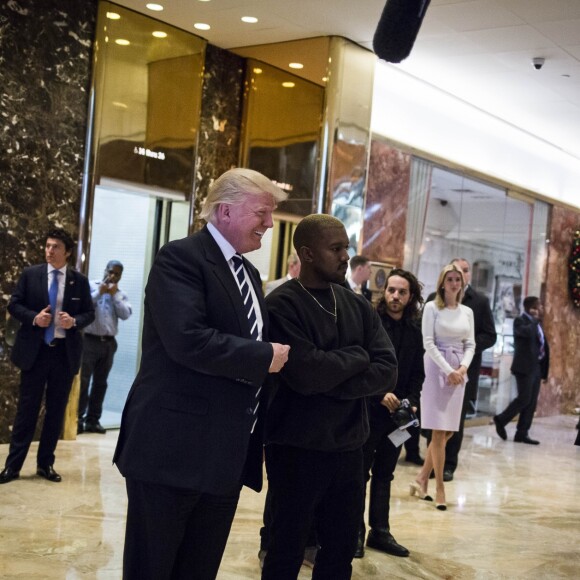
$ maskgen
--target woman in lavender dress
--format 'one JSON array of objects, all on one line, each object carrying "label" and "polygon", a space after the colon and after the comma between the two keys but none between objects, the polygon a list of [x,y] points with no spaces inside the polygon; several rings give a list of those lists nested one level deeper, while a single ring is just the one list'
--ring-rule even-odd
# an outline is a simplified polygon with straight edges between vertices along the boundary
[{"label": "woman in lavender dress", "polygon": [[432,438],[427,450],[424,464],[411,486],[411,494],[421,498],[431,500],[427,493],[429,475],[434,469],[436,484],[436,508],[442,510],[446,509],[445,492],[443,478],[446,442],[459,428],[468,368],[473,357],[475,348],[473,311],[460,303],[463,297],[464,281],[462,272],[454,265],[449,265],[444,268],[439,276],[435,300],[427,303],[424,309],[422,323],[422,330],[425,353],[425,381],[422,389],[421,400],[422,428],[432,430]]}]

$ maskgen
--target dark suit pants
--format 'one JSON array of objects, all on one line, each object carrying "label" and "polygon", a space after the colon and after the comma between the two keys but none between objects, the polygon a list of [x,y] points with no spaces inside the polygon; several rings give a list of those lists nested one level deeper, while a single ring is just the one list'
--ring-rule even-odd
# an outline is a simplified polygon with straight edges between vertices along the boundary
[{"label": "dark suit pants", "polygon": [[[112,367],[115,353],[117,349],[117,343],[114,337],[107,337],[102,340],[91,335],[84,335],[83,354],[78,414],[79,420],[86,414],[87,422],[98,422],[102,414],[102,408],[108,385],[107,380]],[[89,385],[92,376],[92,383],[89,396]]]},{"label": "dark suit pants", "polygon": [[504,411],[496,416],[500,423],[505,426],[519,413],[519,417],[516,430],[516,437],[523,437],[527,436],[532,423],[538,399],[541,381],[540,372],[540,365],[538,361],[529,374],[514,373],[516,380],[518,394],[516,398],[512,401]]},{"label": "dark suit pants", "polygon": [[324,452],[272,444],[266,446],[266,464],[271,500],[271,529],[269,550],[266,556],[262,573],[262,580],[296,580],[303,560],[304,550],[312,525],[315,520],[320,546],[312,576],[313,580],[344,580],[352,578],[352,561],[356,547],[357,532],[361,517],[364,491],[362,449],[343,452]]},{"label": "dark suit pants", "polygon": [[131,478],[126,478],[128,505],[123,565],[123,580],[212,580],[216,578],[239,498],[239,489],[230,495],[220,496],[139,481]]},{"label": "dark suit pants", "polygon": [[[394,473],[402,447],[395,447],[387,436],[397,427],[389,420],[385,425],[378,426],[371,423],[371,430],[369,438],[363,448],[364,473],[365,481],[371,479],[369,509],[369,525],[371,529],[385,531],[389,531],[390,527],[389,520],[391,483],[394,478]],[[364,530],[364,513],[363,515],[361,530]],[[363,511],[364,509],[364,495],[363,497]]]},{"label": "dark suit pants", "polygon": [[44,394],[46,411],[37,454],[37,465],[44,467],[53,465],[55,460],[54,454],[61,431],[73,377],[70,371],[66,350],[65,339],[55,341],[55,347],[50,347],[42,343],[39,353],[32,369],[21,372],[21,378],[19,398],[6,466],[19,472],[24,462],[34,435],[43,397]]}]

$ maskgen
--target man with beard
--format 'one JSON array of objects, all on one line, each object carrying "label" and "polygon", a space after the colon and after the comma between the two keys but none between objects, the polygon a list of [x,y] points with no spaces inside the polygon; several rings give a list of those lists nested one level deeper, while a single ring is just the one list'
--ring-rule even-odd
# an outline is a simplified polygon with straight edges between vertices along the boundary
[{"label": "man with beard", "polygon": [[[398,409],[403,399],[407,399],[416,412],[424,379],[423,346],[421,330],[418,321],[423,301],[420,283],[412,273],[397,268],[390,271],[385,284],[384,294],[377,306],[377,311],[395,349],[398,365],[397,383],[394,391],[386,394],[383,398],[375,397],[370,400],[369,411],[370,435],[363,448],[365,481],[371,479],[369,511],[369,521],[370,529],[367,540],[367,546],[395,556],[404,557],[409,555],[408,549],[397,543],[390,531],[389,510],[391,483],[402,447],[393,443],[389,436],[399,428],[392,418],[392,413]],[[358,538],[356,557],[364,557],[365,524],[362,518]]]}]

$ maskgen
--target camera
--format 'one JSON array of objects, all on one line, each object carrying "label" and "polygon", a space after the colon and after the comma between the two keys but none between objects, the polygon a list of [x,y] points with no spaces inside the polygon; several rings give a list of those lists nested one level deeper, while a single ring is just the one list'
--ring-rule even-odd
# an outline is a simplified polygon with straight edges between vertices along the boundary
[{"label": "camera", "polygon": [[407,399],[403,399],[400,403],[399,407],[394,411],[391,417],[398,427],[402,429],[409,427],[419,427],[419,421],[416,415],[413,411],[411,405]]},{"label": "camera", "polygon": [[545,58],[541,57],[534,57],[532,60],[533,67],[537,70],[539,70],[543,68],[545,62]]}]

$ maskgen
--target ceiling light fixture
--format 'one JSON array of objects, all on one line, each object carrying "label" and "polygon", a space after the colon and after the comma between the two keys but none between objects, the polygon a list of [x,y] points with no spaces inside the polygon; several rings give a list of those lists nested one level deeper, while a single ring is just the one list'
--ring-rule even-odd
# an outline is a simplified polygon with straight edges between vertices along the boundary
[{"label": "ceiling light fixture", "polygon": [[115,43],[121,46],[126,46],[130,45],[130,41],[126,39],[117,39],[116,38]]},{"label": "ceiling light fixture", "polygon": [[293,69],[300,69],[304,68],[304,65],[302,63],[292,62],[288,64],[288,66]]},{"label": "ceiling light fixture", "polygon": [[258,21],[259,20],[255,17],[249,16],[244,16],[240,19],[244,22],[247,23],[257,23]]},{"label": "ceiling light fixture", "polygon": [[263,70],[261,68],[257,68],[257,67],[253,69],[253,72],[256,74],[262,74]]},{"label": "ceiling light fixture", "polygon": [[168,36],[166,32],[162,31],[156,31],[152,32],[152,35],[157,38],[165,38]]},{"label": "ceiling light fixture", "polygon": [[146,3],[146,8],[153,11],[163,11],[164,9],[164,7],[162,5],[153,3],[148,3],[147,5]]},{"label": "ceiling light fixture", "polygon": [[122,17],[117,13],[113,12],[107,12],[106,15],[107,18],[113,20],[118,20]]},{"label": "ceiling light fixture", "polygon": [[283,82],[282,85],[285,88],[291,88],[295,87],[295,83],[294,82],[286,81],[288,82]]},{"label": "ceiling light fixture", "polygon": [[209,24],[203,23],[195,23],[193,27],[199,30],[210,30],[211,26]]}]

